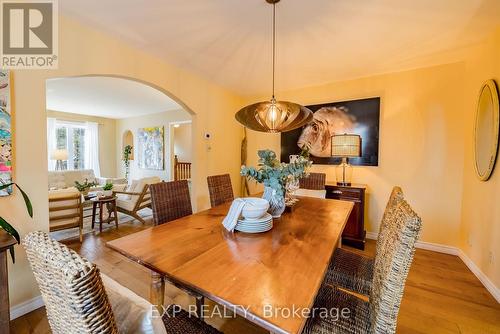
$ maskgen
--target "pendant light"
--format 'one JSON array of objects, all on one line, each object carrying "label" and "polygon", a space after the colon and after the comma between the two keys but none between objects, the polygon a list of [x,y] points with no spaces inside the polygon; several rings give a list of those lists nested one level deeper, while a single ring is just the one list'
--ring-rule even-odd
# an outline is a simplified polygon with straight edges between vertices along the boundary
[{"label": "pendant light", "polygon": [[312,121],[313,116],[312,111],[307,108],[296,103],[284,101],[277,101],[275,98],[275,66],[276,14],[276,4],[281,0],[266,0],[268,3],[273,5],[273,25],[272,48],[272,97],[270,101],[265,101],[246,106],[237,112],[235,116],[236,120],[246,127],[256,131],[276,133],[289,131],[300,127]]}]

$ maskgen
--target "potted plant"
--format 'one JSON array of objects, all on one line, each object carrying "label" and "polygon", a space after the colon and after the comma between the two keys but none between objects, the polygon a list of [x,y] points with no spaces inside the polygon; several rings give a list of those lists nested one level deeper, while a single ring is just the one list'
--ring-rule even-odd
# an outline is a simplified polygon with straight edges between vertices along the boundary
[{"label": "potted plant", "polygon": [[113,186],[113,184],[109,182],[107,182],[103,187],[103,195],[107,197],[111,197],[113,194],[113,190],[112,192]]},{"label": "potted plant", "polygon": [[125,168],[125,177],[127,180],[128,182],[130,171],[130,157],[132,153],[132,149],[133,149],[131,145],[127,145],[124,147],[123,154],[123,160]]},{"label": "potted plant", "polygon": [[86,180],[82,183],[75,181],[75,188],[81,193],[85,196],[86,195],[88,195],[89,191],[90,188],[95,186],[98,184],[94,182],[88,182],[88,179],[84,179]]},{"label": "potted plant", "polygon": [[[14,186],[18,188],[22,195],[26,206],[27,211],[30,217],[33,218],[33,210],[32,205],[28,196],[19,186],[18,184],[13,182],[9,183],[0,185],[0,191],[8,188]],[[4,230],[10,235],[15,238],[18,244],[20,243],[20,238],[19,234],[15,228],[7,222],[4,218],[0,216],[0,227]],[[15,262],[14,252],[14,248],[12,247],[9,249],[13,262]]]},{"label": "potted plant", "polygon": [[303,149],[303,152],[299,157],[289,164],[279,162],[274,151],[269,150],[258,150],[259,159],[258,164],[258,168],[242,166],[240,174],[246,177],[264,185],[264,191],[263,198],[269,201],[270,205],[268,212],[275,218],[279,218],[285,209],[285,185],[292,179],[298,179],[306,175],[307,169],[313,163],[303,154],[308,151]]}]

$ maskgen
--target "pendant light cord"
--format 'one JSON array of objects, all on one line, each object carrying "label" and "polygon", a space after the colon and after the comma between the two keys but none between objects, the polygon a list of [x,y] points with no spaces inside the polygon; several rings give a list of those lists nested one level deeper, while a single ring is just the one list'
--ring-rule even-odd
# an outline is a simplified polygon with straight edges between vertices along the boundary
[{"label": "pendant light cord", "polygon": [[273,3],[273,24],[272,51],[272,97],[273,101],[275,97],[275,55],[276,51],[275,50],[276,30],[276,3]]}]

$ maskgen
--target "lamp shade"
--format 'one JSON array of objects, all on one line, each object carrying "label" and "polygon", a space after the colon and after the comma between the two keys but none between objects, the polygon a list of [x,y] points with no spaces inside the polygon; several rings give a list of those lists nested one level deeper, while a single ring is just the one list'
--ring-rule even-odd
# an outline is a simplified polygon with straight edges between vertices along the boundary
[{"label": "lamp shade", "polygon": [[354,134],[344,134],[342,135],[335,135],[331,137],[331,157],[361,157],[361,136]]},{"label": "lamp shade", "polygon": [[68,160],[68,151],[65,149],[55,149],[57,150],[53,150],[51,154],[51,160]]},{"label": "lamp shade", "polygon": [[313,117],[312,111],[307,108],[293,102],[281,101],[277,101],[273,100],[256,103],[242,108],[235,116],[237,121],[249,129],[262,132],[270,132],[272,133],[289,131],[300,127],[312,121]]}]

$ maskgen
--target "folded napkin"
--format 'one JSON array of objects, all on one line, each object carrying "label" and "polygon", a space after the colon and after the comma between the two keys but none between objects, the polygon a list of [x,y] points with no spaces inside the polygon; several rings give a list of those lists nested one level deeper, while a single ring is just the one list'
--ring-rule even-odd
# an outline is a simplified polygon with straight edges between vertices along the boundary
[{"label": "folded napkin", "polygon": [[242,199],[238,198],[234,200],[233,201],[227,215],[222,222],[224,227],[229,231],[232,232],[236,226],[241,213],[246,202]]}]

